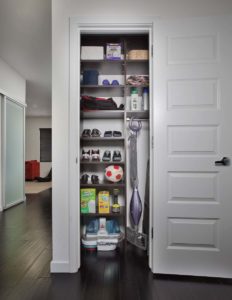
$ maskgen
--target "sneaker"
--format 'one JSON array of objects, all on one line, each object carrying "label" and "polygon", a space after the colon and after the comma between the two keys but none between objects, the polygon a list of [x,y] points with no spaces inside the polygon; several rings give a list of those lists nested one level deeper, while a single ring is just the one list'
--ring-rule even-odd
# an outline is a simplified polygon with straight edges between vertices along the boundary
[{"label": "sneaker", "polygon": [[103,155],[102,160],[103,161],[107,161],[105,162],[111,161],[111,152],[108,150],[106,150]]},{"label": "sneaker", "polygon": [[95,128],[95,129],[92,130],[91,135],[93,137],[100,137],[101,135],[101,134],[100,130],[99,130]]},{"label": "sneaker", "polygon": [[113,156],[112,160],[114,161],[118,161],[118,162],[122,160],[121,154],[120,151],[115,151],[113,152]]},{"label": "sneaker", "polygon": [[113,137],[121,137],[122,135],[123,134],[119,131],[113,131]]},{"label": "sneaker", "polygon": [[97,150],[93,150],[91,151],[91,155],[92,161],[100,161],[100,151],[98,148]]},{"label": "sneaker", "polygon": [[105,137],[112,137],[112,131],[105,131],[104,136]]},{"label": "sneaker", "polygon": [[82,136],[83,138],[87,138],[91,136],[91,130],[89,129],[84,129],[82,133]]},{"label": "sneaker", "polygon": [[86,151],[83,149],[82,152],[82,158],[80,158],[84,161],[89,161],[90,159],[90,150]]},{"label": "sneaker", "polygon": [[81,180],[81,184],[87,184],[88,182],[89,175],[87,174],[83,174],[81,177],[80,182]]},{"label": "sneaker", "polygon": [[99,184],[99,177],[97,175],[93,175],[92,174],[91,179],[92,184]]}]

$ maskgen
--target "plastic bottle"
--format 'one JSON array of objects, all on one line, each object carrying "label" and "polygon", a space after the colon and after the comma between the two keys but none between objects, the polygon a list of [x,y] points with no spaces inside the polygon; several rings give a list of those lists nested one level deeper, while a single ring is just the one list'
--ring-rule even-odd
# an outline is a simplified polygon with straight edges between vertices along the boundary
[{"label": "plastic bottle", "polygon": [[132,112],[134,110],[139,110],[139,105],[138,101],[139,103],[138,89],[136,88],[132,88],[131,91],[131,108]]},{"label": "plastic bottle", "polygon": [[142,110],[148,110],[149,108],[149,91],[148,87],[144,87],[143,89],[142,100]]}]

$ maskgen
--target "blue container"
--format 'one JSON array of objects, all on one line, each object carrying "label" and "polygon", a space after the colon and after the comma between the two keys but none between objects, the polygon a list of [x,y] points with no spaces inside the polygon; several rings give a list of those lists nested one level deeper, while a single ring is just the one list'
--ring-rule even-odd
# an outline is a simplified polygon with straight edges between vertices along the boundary
[{"label": "blue container", "polygon": [[96,70],[85,70],[83,73],[83,84],[86,85],[98,85],[98,78],[99,72]]}]

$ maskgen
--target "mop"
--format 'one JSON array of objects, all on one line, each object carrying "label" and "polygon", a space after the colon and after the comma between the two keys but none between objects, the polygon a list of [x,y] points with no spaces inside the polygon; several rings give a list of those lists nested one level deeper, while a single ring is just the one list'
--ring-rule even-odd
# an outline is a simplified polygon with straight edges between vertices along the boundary
[{"label": "mop", "polygon": [[132,244],[141,249],[146,250],[147,248],[147,235],[139,232],[139,224],[143,209],[141,200],[138,189],[138,185],[137,162],[137,136],[142,127],[141,121],[135,121],[133,116],[130,121],[129,126],[130,130],[131,130],[129,139],[130,143],[130,176],[131,184],[133,189],[130,204],[130,214],[132,226],[134,228],[127,227],[127,240]]}]

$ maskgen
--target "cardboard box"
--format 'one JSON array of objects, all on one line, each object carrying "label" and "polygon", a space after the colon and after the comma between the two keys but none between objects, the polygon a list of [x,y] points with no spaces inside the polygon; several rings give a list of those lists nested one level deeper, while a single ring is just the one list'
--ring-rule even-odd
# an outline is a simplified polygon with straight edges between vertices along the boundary
[{"label": "cardboard box", "polygon": [[95,213],[96,211],[96,189],[92,188],[84,188],[82,189],[81,190],[81,213]]},{"label": "cardboard box", "polygon": [[98,194],[98,201],[99,213],[110,213],[110,195],[109,191],[100,191]]}]

